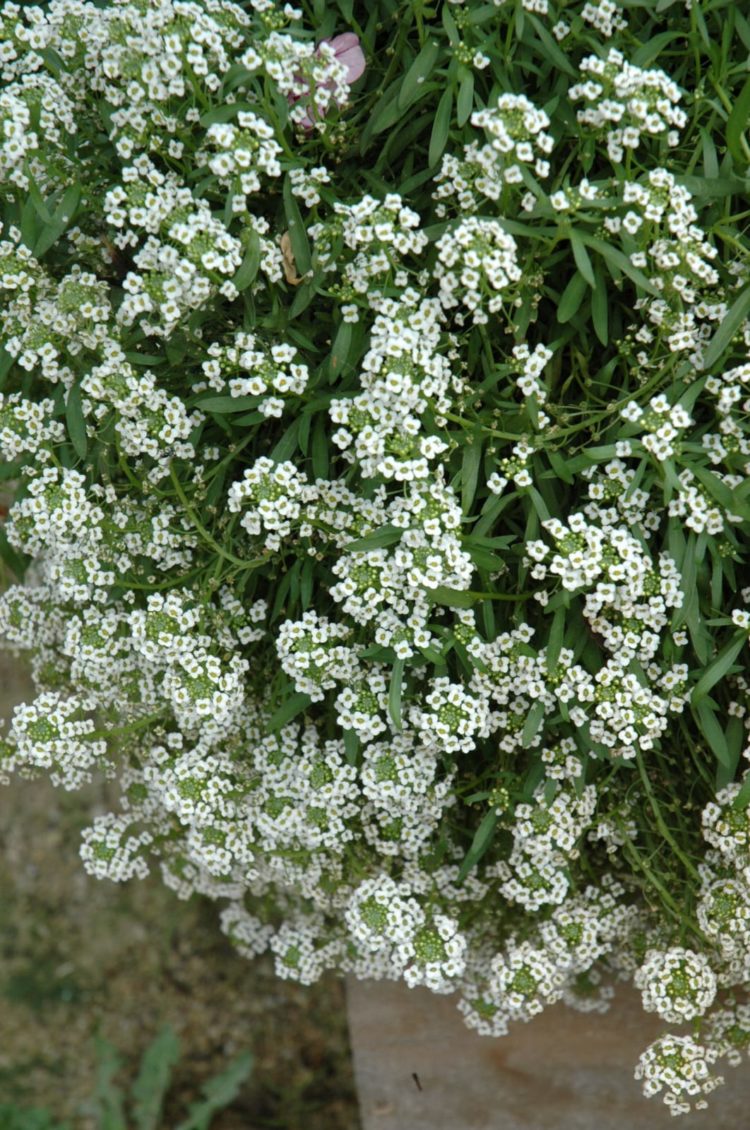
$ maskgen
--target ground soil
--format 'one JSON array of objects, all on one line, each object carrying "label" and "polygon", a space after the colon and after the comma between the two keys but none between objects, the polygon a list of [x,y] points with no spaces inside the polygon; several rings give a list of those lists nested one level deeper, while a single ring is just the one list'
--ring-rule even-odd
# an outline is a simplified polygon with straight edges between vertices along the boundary
[{"label": "ground soil", "polygon": [[[352,1077],[342,983],[332,979],[308,989],[277,980],[269,960],[248,961],[238,956],[218,929],[217,907],[204,900],[179,901],[157,878],[119,885],[88,878],[78,858],[79,831],[105,803],[105,785],[93,786],[84,793],[66,795],[45,782],[15,781],[0,791],[0,1102],[46,1108],[76,1130],[94,1130],[96,1123],[85,1110],[94,1088],[96,1065],[94,1038],[98,1035],[115,1045],[123,1056],[122,1080],[133,1077],[140,1054],[165,1023],[171,1024],[180,1037],[183,1055],[174,1077],[163,1130],[176,1126],[205,1081],[241,1050],[251,1050],[255,1060],[252,1077],[230,1109],[215,1120],[211,1130],[355,1130],[359,1126]],[[24,680],[16,665],[0,657],[0,719],[24,693]]]}]

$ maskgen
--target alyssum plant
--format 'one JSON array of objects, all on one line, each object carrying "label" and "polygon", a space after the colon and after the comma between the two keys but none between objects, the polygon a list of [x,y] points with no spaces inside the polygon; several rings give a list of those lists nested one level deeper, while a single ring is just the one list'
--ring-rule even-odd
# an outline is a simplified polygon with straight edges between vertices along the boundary
[{"label": "alyssum plant", "polygon": [[152,860],[181,898],[199,892],[222,901],[221,924],[244,954],[273,950],[280,975],[309,982],[330,968],[458,993],[468,1025],[496,1036],[555,1002],[604,1009],[616,979],[633,980],[647,1008],[678,1027],[645,1050],[635,1073],[677,1113],[700,1105],[750,1043],[750,780],[746,766],[750,487],[750,239],[747,222],[750,25],[732,0],[458,2],[305,0],[299,10],[267,0],[58,0],[0,9],[1,362],[0,443],[12,497],[1,552],[15,579],[0,598],[0,628],[9,646],[30,656],[39,696],[15,711],[2,746],[3,768],[75,788],[101,772],[120,782],[122,805],[86,831],[81,854],[90,873],[118,881],[145,874]]}]

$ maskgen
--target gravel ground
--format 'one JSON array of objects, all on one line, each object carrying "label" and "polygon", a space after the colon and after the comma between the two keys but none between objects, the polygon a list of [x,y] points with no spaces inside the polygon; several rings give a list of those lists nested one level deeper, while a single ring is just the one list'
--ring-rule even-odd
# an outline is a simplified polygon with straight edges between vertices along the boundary
[{"label": "gravel ground", "polygon": [[[76,1130],[95,1127],[85,1108],[96,1078],[93,1038],[99,1034],[118,1047],[124,1058],[124,1078],[133,1075],[139,1055],[167,1021],[180,1035],[183,1054],[175,1075],[164,1127],[175,1126],[204,1081],[239,1051],[250,1049],[256,1058],[253,1076],[231,1108],[213,1123],[214,1130],[252,1130],[275,1127],[285,1130],[355,1130],[359,1126],[349,1053],[343,983],[330,979],[308,989],[277,980],[267,959],[249,962],[239,957],[219,931],[216,908],[203,899],[181,903],[157,878],[121,885],[96,881],[84,873],[78,857],[79,832],[105,800],[103,785],[78,794],[63,794],[45,782],[16,781],[4,788],[0,797],[0,1102],[48,1108],[56,1117],[69,1119]],[[0,658],[0,719],[24,694],[23,680],[11,662]]]}]

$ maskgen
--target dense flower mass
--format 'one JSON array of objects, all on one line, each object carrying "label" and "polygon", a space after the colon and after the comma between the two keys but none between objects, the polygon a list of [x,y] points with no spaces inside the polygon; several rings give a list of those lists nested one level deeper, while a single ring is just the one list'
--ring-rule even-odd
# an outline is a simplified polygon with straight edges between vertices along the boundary
[{"label": "dense flower mass", "polygon": [[738,5],[554,0],[279,4],[270,0],[56,0],[0,6],[0,557],[0,636],[30,661],[38,696],[15,711],[0,742],[0,777],[47,775],[68,790],[102,775],[121,788],[121,802],[84,831],[81,855],[90,874],[122,882],[157,868],[180,898],[198,893],[221,902],[221,927],[246,956],[271,950],[280,976],[310,983],[328,969],[455,993],[468,1026],[495,1037],[557,1002],[602,1011],[623,979],[640,989],[644,1007],[675,1026],[644,1051],[635,1074],[677,1114],[700,1105],[750,1045],[750,801],[747,645],[750,632],[750,249],[746,221],[749,26]]}]

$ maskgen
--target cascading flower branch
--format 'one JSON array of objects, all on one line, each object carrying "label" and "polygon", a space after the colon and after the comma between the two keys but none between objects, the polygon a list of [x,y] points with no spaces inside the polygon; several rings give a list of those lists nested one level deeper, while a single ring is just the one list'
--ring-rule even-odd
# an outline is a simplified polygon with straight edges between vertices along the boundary
[{"label": "cascading flower branch", "polygon": [[1,777],[45,775],[71,789],[104,775],[120,785],[121,802],[84,831],[81,857],[91,874],[118,881],[145,876],[154,864],[177,895],[218,899],[222,927],[247,956],[271,950],[279,975],[309,983],[329,969],[455,993],[467,1024],[494,1037],[556,1003],[606,1010],[618,981],[632,981],[648,1010],[673,1026],[643,1053],[635,1074],[677,1114],[701,1105],[750,1045],[750,842],[747,644],[750,631],[750,249],[743,198],[748,171],[746,52],[750,28],[738,5],[702,6],[700,28],[688,4],[627,6],[552,0],[303,4],[304,11],[268,0],[56,0],[0,8],[0,477],[2,482],[0,631],[7,647],[29,659],[38,695],[13,713],[0,744]]}]

